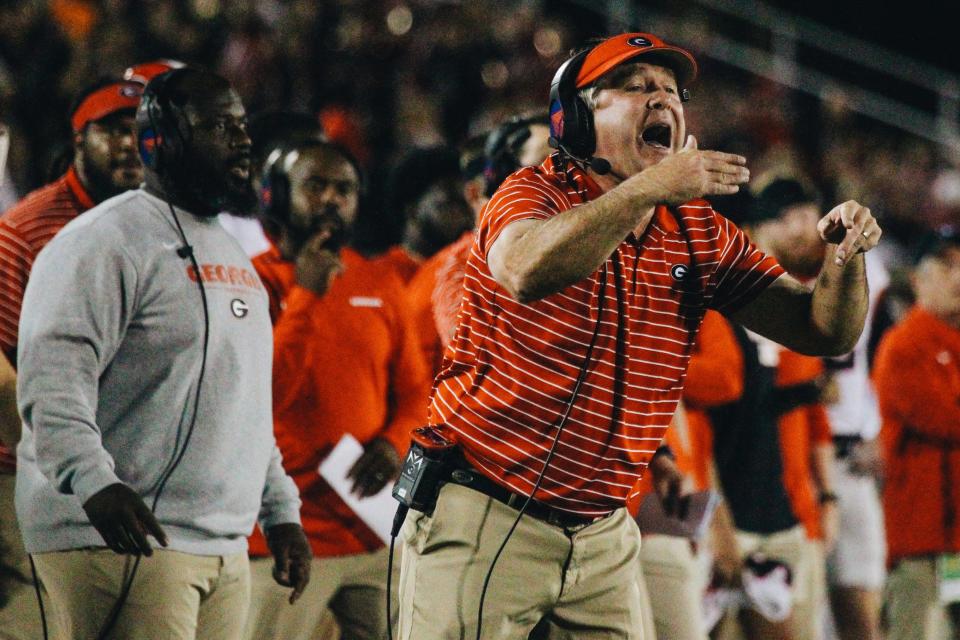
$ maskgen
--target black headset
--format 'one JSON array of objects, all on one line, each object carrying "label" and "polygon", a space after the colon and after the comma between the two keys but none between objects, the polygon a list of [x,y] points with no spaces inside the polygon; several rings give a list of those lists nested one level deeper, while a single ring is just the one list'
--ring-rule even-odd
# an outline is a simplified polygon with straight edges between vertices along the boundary
[{"label": "black headset", "polygon": [[183,163],[185,147],[190,137],[190,132],[181,125],[182,115],[180,107],[172,103],[169,93],[169,88],[174,80],[191,70],[187,67],[170,70],[157,76],[148,83],[144,90],[136,116],[139,154],[144,166],[158,173],[162,173],[183,167]]},{"label": "black headset", "polygon": [[318,148],[331,151],[342,157],[353,167],[358,179],[358,194],[361,200],[364,198],[366,181],[363,170],[354,156],[343,146],[334,142],[311,139],[296,142],[290,142],[277,146],[267,156],[262,169],[259,197],[262,209],[262,217],[273,224],[286,225],[289,221],[291,196],[289,174],[294,154],[310,149]]},{"label": "black headset", "polygon": [[484,157],[485,163],[483,172],[485,180],[486,196],[491,197],[503,181],[511,174],[521,168],[519,156],[523,145],[530,136],[529,127],[536,124],[549,125],[549,117],[545,114],[525,116],[515,116],[502,124],[489,134],[484,145]]},{"label": "black headset", "polygon": [[560,150],[577,159],[589,158],[593,154],[596,144],[592,111],[579,94],[576,84],[576,79],[585,59],[593,48],[589,48],[576,54],[564,62],[558,69],[551,83],[549,104],[550,134],[549,142],[552,147]]},{"label": "black headset", "polygon": [[267,157],[262,168],[261,183],[259,197],[263,217],[270,221],[285,225],[289,219],[289,207],[290,191],[287,162],[289,156],[295,149],[283,146],[277,146]]},{"label": "black headset", "polygon": [[[549,141],[550,145],[576,160],[589,163],[597,146],[592,111],[580,95],[576,83],[576,79],[586,58],[593,49],[592,47],[573,55],[558,68],[551,83],[549,106],[550,129],[551,133]],[[602,164],[593,168],[600,173],[609,172],[609,163],[598,158]],[[679,92],[681,101],[686,102],[691,98],[688,89],[682,88]],[[649,58],[657,55],[652,52],[644,56]],[[607,164],[606,171],[600,170],[603,164]]]}]

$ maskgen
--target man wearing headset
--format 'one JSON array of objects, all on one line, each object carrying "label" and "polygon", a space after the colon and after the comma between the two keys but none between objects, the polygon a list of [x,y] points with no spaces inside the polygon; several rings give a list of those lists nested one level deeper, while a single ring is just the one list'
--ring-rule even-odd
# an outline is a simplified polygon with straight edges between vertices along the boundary
[{"label": "man wearing headset", "polygon": [[[271,333],[266,294],[246,255],[215,220],[220,210],[248,211],[257,199],[250,183],[250,145],[243,106],[226,79],[194,69],[178,69],[154,78],[146,88],[137,115],[139,146],[145,169],[145,187],[112,198],[66,226],[37,258],[25,294],[20,329],[18,403],[24,422],[17,469],[17,511],[25,543],[59,626],[74,638],[233,639],[241,633],[250,596],[246,538],[257,520],[265,531],[275,560],[274,578],[293,588],[292,602],[308,581],[310,551],[299,523],[297,488],[284,472],[272,432],[270,396]],[[164,548],[155,551],[147,536]]]},{"label": "man wearing headset", "polygon": [[703,196],[735,193],[750,177],[743,157],[700,149],[685,130],[682,97],[697,71],[693,55],[648,33],[614,36],[572,58],[557,73],[551,93],[551,124],[558,152],[538,167],[524,168],[506,180],[483,211],[467,270],[460,322],[451,358],[436,380],[429,423],[444,424],[459,442],[460,466],[441,491],[433,514],[407,518],[401,582],[400,634],[403,639],[476,637],[493,638],[523,638],[536,626],[535,638],[642,638],[638,591],[639,533],[623,506],[639,476],[650,466],[655,487],[670,509],[675,507],[680,480],[668,452],[656,453],[680,395],[692,345],[704,312],[710,307],[793,349],[811,354],[842,353],[853,345],[862,329],[867,292],[862,253],[876,245],[881,231],[868,210],[851,201],[837,207],[818,222],[821,237],[830,244],[822,273],[812,291],[790,278],[774,260],[755,249],[739,229],[714,212]]},{"label": "man wearing headset", "polygon": [[331,612],[344,640],[380,640],[386,635],[385,586],[389,551],[378,536],[316,471],[343,437],[352,436],[365,449],[349,470],[354,492],[362,499],[377,494],[396,476],[411,430],[423,424],[429,381],[400,279],[380,262],[366,258],[347,244],[360,211],[362,176],[355,159],[335,143],[305,140],[272,154],[264,171],[265,227],[276,245],[252,260],[270,294],[275,319],[273,372],[274,429],[287,471],[298,485],[303,501],[301,515],[314,554],[313,573],[323,578],[313,581],[297,609],[281,607],[284,594],[271,580],[267,545],[258,534],[250,542],[253,607],[244,637],[253,640],[307,640],[326,636]]},{"label": "man wearing headset", "polygon": [[38,253],[65,224],[97,203],[139,185],[144,175],[136,153],[134,115],[142,90],[141,86],[114,78],[102,78],[83,90],[74,101],[70,121],[73,138],[73,157],[69,168],[63,176],[29,194],[0,217],[0,352],[0,429],[0,627],[15,638],[37,638],[40,618],[35,595],[29,583],[31,577],[29,563],[21,541],[14,510],[15,449],[20,436],[20,420],[16,410],[16,351],[21,303],[32,265]]}]

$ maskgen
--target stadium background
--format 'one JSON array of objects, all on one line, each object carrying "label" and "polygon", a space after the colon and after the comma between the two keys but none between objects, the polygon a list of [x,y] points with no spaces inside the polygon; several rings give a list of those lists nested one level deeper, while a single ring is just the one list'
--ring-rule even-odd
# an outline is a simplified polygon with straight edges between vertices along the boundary
[{"label": "stadium background", "polygon": [[[698,135],[701,147],[743,152],[757,181],[778,172],[799,170],[823,184],[829,202],[854,197],[872,208],[885,228],[891,261],[896,263],[923,228],[955,220],[960,210],[960,147],[956,107],[960,57],[941,55],[951,26],[936,3],[911,3],[910,11],[892,3],[756,2],[752,0],[700,0],[682,3],[570,0],[476,0],[469,2],[417,0],[143,0],[1,0],[0,5],[0,120],[12,130],[8,174],[0,195],[0,210],[57,173],[69,143],[67,114],[72,94],[100,75],[120,72],[131,63],[165,57],[199,64],[225,74],[239,90],[249,112],[278,109],[318,112],[329,134],[351,146],[368,170],[373,181],[362,239],[373,252],[397,240],[401,222],[381,196],[386,171],[406,148],[444,142],[456,145],[512,113],[545,107],[550,77],[569,49],[585,38],[629,28],[652,30],[694,50],[702,66],[688,109],[688,129]],[[736,219],[743,202],[717,203],[722,212]],[[814,89],[790,87],[822,75],[827,79]],[[883,67],[906,70],[899,77],[882,73]],[[879,111],[887,123],[857,111]],[[834,52],[820,50],[820,43],[830,43]]]}]

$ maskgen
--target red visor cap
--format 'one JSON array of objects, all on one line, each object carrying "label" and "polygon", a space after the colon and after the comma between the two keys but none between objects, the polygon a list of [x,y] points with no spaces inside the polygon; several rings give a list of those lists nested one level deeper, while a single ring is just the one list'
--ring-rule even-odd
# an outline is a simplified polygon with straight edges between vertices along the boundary
[{"label": "red visor cap", "polygon": [[678,84],[681,88],[686,86],[696,78],[698,71],[696,60],[691,53],[684,49],[666,43],[655,35],[647,33],[626,33],[609,38],[593,48],[586,57],[577,77],[576,86],[579,90],[593,83],[619,65],[634,58],[645,56],[656,58],[656,63],[667,67],[674,71]]}]

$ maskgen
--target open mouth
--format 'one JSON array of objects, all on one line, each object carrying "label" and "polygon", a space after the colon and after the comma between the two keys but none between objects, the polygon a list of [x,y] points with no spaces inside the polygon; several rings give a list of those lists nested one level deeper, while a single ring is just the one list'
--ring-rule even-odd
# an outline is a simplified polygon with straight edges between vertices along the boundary
[{"label": "open mouth", "polygon": [[668,149],[671,145],[672,131],[669,125],[661,123],[654,123],[645,127],[641,135],[644,144],[658,148]]},{"label": "open mouth", "polygon": [[229,170],[232,175],[242,180],[247,180],[250,176],[250,169],[251,163],[249,158],[242,158],[231,164]]}]

